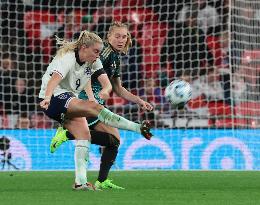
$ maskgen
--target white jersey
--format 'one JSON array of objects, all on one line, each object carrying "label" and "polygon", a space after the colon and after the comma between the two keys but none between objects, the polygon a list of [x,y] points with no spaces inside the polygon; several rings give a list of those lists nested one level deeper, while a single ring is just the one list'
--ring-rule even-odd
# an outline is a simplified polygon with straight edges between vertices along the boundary
[{"label": "white jersey", "polygon": [[93,73],[98,70],[103,68],[101,61],[98,59],[93,63],[86,63],[82,65],[79,65],[76,59],[74,51],[66,53],[63,57],[56,56],[49,65],[45,73],[42,78],[42,82],[41,89],[39,94],[39,98],[44,98],[47,85],[51,77],[54,72],[59,74],[62,78],[62,79],[58,86],[54,90],[53,95],[56,96],[66,92],[71,92],[78,97],[80,91],[84,90]]}]

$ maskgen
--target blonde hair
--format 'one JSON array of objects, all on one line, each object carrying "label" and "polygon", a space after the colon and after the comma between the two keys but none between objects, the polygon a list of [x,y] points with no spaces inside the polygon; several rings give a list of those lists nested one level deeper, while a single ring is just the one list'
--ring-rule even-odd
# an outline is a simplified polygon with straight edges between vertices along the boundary
[{"label": "blonde hair", "polygon": [[62,56],[66,53],[73,50],[78,49],[83,45],[87,46],[88,47],[93,45],[96,43],[104,44],[101,38],[96,34],[85,30],[81,32],[79,38],[75,41],[68,41],[64,39],[62,39],[56,36],[56,41],[57,45],[60,45],[60,47],[56,55],[58,56]]},{"label": "blonde hair", "polygon": [[[107,35],[107,39],[110,34],[111,36],[111,34],[113,30],[113,29],[118,28],[126,28],[127,30],[127,41],[123,50],[122,53],[127,54],[127,53],[129,49],[132,45],[131,35],[130,33],[127,25],[121,22],[117,21],[114,22],[110,25],[109,30]],[[107,40],[108,42],[108,39]]]}]

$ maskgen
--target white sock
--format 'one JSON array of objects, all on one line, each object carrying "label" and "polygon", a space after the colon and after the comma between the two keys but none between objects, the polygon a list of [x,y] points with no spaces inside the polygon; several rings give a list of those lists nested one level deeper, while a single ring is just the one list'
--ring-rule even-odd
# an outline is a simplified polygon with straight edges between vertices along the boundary
[{"label": "white sock", "polygon": [[87,182],[87,166],[89,159],[89,152],[90,142],[87,140],[76,140],[75,147],[74,159],[75,163],[75,182],[77,185],[86,184]]},{"label": "white sock", "polygon": [[98,116],[98,119],[105,124],[106,124],[110,126],[126,130],[129,130],[140,133],[140,127],[141,125],[137,123],[135,123],[124,118],[112,112],[105,108],[103,108],[100,112]]}]

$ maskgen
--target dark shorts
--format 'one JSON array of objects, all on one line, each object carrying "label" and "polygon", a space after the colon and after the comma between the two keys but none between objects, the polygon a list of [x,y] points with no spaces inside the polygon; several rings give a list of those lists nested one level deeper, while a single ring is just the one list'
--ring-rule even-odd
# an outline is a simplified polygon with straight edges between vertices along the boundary
[{"label": "dark shorts", "polygon": [[[73,99],[75,97],[72,93],[66,92],[68,93],[63,93],[55,97],[53,95],[50,102],[50,104],[47,110],[43,109],[43,111],[46,115],[52,119],[53,119],[59,122],[59,123],[63,123],[65,119],[65,115],[67,111],[68,105],[72,98]],[[41,98],[40,100],[42,100]]]}]

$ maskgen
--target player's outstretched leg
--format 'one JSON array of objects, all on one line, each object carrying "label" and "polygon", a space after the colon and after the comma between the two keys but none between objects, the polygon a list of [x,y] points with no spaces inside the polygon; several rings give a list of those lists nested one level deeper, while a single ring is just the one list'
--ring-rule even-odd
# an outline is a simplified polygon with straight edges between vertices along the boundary
[{"label": "player's outstretched leg", "polygon": [[103,107],[103,109],[99,112],[98,117],[99,120],[105,124],[110,126],[113,127],[121,129],[133,131],[139,133],[141,133],[146,139],[150,140],[152,136],[152,133],[150,132],[151,126],[149,122],[150,121],[144,121],[140,124],[136,123],[126,119],[123,117],[118,115]]},{"label": "player's outstretched leg", "polygon": [[[56,132],[54,137],[52,138],[50,146],[50,152],[53,153],[57,150],[60,145],[68,140],[70,136],[74,137],[66,130],[61,127],[59,127]],[[152,137],[153,136],[151,132],[150,131],[151,126],[149,121],[145,120],[140,124],[140,131],[143,136],[148,140],[150,140]],[[72,138],[72,139],[73,140],[75,138]]]}]

